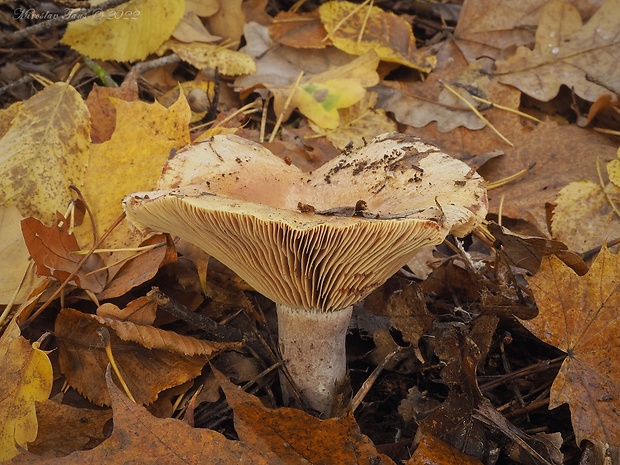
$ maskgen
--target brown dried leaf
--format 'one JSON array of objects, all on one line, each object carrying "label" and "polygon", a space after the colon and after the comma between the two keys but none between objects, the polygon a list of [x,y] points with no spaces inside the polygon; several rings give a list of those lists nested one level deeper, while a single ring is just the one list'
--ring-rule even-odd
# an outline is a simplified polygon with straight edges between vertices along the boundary
[{"label": "brown dried leaf", "polygon": [[270,409],[263,406],[259,400],[231,383],[220,372],[214,371],[234,412],[235,429],[242,441],[252,447],[274,454],[285,463],[331,463],[354,464],[371,463],[379,465],[389,465],[394,463],[387,456],[378,453],[369,439],[361,433],[351,412],[340,418],[321,420],[300,410],[288,408]]},{"label": "brown dried leaf", "polygon": [[285,465],[282,461],[259,446],[249,445],[243,442],[229,440],[221,434],[212,430],[192,428],[182,421],[170,418],[160,419],[153,416],[143,407],[131,401],[115,386],[109,370],[105,376],[114,415],[114,429],[110,437],[98,447],[88,451],[75,452],[65,457],[53,459],[23,453],[5,464],[10,465],[48,465],[52,463],[60,465],[109,464],[130,463],[136,465],[151,465],[155,463],[171,465],[203,465],[208,457],[208,463],[218,464],[231,463],[251,463],[257,465]]},{"label": "brown dried leaf", "polygon": [[407,465],[482,465],[481,461],[460,451],[449,444],[430,434],[424,434],[421,439],[414,453],[407,462]]},{"label": "brown dried leaf", "polygon": [[[63,282],[77,267],[78,262],[82,259],[81,255],[75,254],[80,248],[74,235],[69,234],[67,221],[58,213],[58,224],[48,227],[35,218],[29,218],[22,220],[21,224],[25,241],[31,256],[35,262],[38,276],[50,276],[58,281]],[[100,292],[107,283],[107,270],[95,271],[103,268],[103,260],[96,254],[92,254],[78,271],[70,283],[80,288],[96,293]]]},{"label": "brown dried leaf", "polygon": [[122,296],[131,289],[153,278],[159,269],[165,265],[176,261],[177,257],[173,242],[169,235],[163,234],[150,237],[141,243],[139,247],[154,246],[154,248],[137,253],[123,265],[106,286],[104,290],[97,295],[98,299],[102,300]]},{"label": "brown dried leaf", "polygon": [[606,0],[595,15],[583,26],[579,12],[574,6],[561,0],[551,0],[544,7],[537,30],[534,51],[524,46],[517,48],[515,54],[507,58],[496,62],[496,74],[501,82],[517,87],[523,92],[541,101],[549,101],[557,95],[561,85],[567,85],[579,96],[588,101],[593,102],[603,95],[620,90],[620,74],[615,72],[620,51],[620,23],[618,13],[620,9],[620,0]]},{"label": "brown dried leaf", "polygon": [[617,421],[620,410],[620,321],[618,314],[620,306],[620,257],[610,253],[604,246],[586,275],[580,277],[556,257],[544,257],[539,272],[528,280],[539,308],[539,316],[521,323],[540,339],[564,351],[567,355],[551,389],[549,409],[565,403],[569,404],[577,442],[587,439],[616,446],[620,446],[620,429]]},{"label": "brown dried leaf", "polygon": [[156,400],[159,392],[171,387],[179,385],[199,375],[205,362],[219,350],[229,346],[222,343],[212,343],[147,326],[140,327],[132,323],[115,321],[65,308],[58,315],[55,325],[55,334],[58,340],[60,366],[67,379],[68,383],[93,402],[99,405],[109,405],[108,393],[104,381],[104,373],[109,362],[97,331],[102,325],[108,327],[110,334],[112,351],[121,373],[134,397],[138,403],[149,404]]},{"label": "brown dried leaf", "polygon": [[268,27],[269,33],[273,40],[283,45],[296,48],[322,49],[332,44],[330,40],[325,40],[327,32],[321,22],[318,10],[314,10],[307,13],[293,13],[285,11],[280,11]]}]

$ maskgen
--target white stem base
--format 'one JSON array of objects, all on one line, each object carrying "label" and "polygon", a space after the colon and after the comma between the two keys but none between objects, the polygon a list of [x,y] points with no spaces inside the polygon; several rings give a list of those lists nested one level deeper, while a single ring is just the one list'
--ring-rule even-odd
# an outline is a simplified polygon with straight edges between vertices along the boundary
[{"label": "white stem base", "polygon": [[[341,386],[346,377],[346,349],[345,342],[348,325],[352,315],[352,307],[330,312],[319,312],[292,308],[278,304],[277,308],[279,345],[282,357],[294,384],[309,407],[321,413],[326,417],[331,416],[336,388]],[[287,392],[283,382],[283,392]]]}]

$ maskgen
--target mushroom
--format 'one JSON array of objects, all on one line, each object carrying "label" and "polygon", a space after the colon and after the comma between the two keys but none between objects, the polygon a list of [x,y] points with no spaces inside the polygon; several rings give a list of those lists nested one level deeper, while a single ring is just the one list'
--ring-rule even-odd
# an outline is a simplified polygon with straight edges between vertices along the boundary
[{"label": "mushroom", "polygon": [[286,163],[258,144],[233,136],[219,136],[178,152],[165,167],[158,191],[133,194],[125,198],[124,205],[129,221],[140,230],[171,233],[200,247],[233,270],[256,290],[276,303],[279,347],[290,377],[307,405],[324,416],[334,415],[335,394],[346,378],[345,338],[353,306],[382,284],[410,259],[420,247],[439,244],[447,234],[466,235],[485,217],[488,208],[483,179],[463,163],[414,137],[391,133],[379,136],[358,150],[344,153],[309,174]]}]

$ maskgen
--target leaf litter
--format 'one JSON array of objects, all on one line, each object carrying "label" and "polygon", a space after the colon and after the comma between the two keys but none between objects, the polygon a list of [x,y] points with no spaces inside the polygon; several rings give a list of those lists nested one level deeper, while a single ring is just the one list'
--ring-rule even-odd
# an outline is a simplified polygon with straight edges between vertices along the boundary
[{"label": "leaf litter", "polygon": [[[36,84],[0,93],[1,172],[0,273],[3,334],[0,349],[7,393],[0,405],[1,428],[8,433],[0,458],[19,463],[143,460],[145,450],[165,463],[248,460],[254,463],[506,463],[576,463],[595,453],[600,463],[618,456],[618,321],[616,300],[620,262],[612,251],[617,243],[617,142],[592,130],[596,126],[608,131],[618,127],[614,29],[618,23],[617,0],[568,4],[559,1],[491,2],[465,1],[451,37],[435,3],[423,15],[415,7],[333,2],[267,13],[262,2],[186,2],[187,19],[181,21],[182,3],[170,1],[154,6],[135,0],[105,14],[126,16],[125,21],[73,21],[63,39],[74,51],[56,43],[63,32],[48,37],[57,61],[33,49],[24,53],[39,64]],[[419,256],[357,307],[348,340],[348,364],[356,410],[329,420],[283,406],[273,306],[212,259],[169,236],[139,237],[122,223],[120,199],[132,192],[156,188],[168,157],[192,141],[225,130],[268,145],[286,161],[312,171],[338,153],[364,145],[376,134],[397,129],[435,143],[491,180],[489,221],[463,242],[451,240]],[[6,48],[7,65],[0,66],[0,79],[26,77]],[[183,96],[191,94],[189,83],[201,86],[206,100],[197,112]],[[120,92],[91,85],[92,79],[125,76]],[[61,441],[58,428],[72,428],[71,421],[84,427],[72,440]],[[71,72],[77,51],[99,62]],[[157,51],[164,57],[119,66]],[[106,241],[95,246],[113,223],[119,223]],[[111,433],[103,425],[112,416],[115,426]],[[171,35],[179,42],[166,51]],[[48,29],[19,34],[49,34]]]}]

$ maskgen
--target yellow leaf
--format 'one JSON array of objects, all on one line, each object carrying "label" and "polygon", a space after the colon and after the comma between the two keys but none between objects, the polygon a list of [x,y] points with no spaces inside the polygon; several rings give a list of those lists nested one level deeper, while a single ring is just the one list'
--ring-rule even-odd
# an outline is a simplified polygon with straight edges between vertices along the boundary
[{"label": "yellow leaf", "polygon": [[35,95],[21,105],[4,136],[0,141],[0,205],[16,205],[24,217],[33,216],[47,223],[53,222],[56,210],[64,211],[71,199],[69,185],[81,185],[87,158],[90,139],[90,125],[88,109],[78,92],[72,87],[63,83],[55,83]]},{"label": "yellow leaf", "polygon": [[569,249],[579,252],[584,252],[599,245],[605,241],[620,236],[620,223],[609,202],[608,195],[616,205],[620,205],[620,188],[610,184],[603,190],[600,185],[591,181],[575,181],[562,188],[558,194],[552,220],[551,227],[554,238],[566,244]]},{"label": "yellow leaf", "polygon": [[184,8],[184,0],[133,0],[111,10],[107,10],[95,15],[72,22],[68,26],[62,42],[83,54],[95,59],[125,61],[135,61],[144,59],[149,54],[155,52],[164,41],[168,39],[183,16]]},{"label": "yellow leaf", "polygon": [[17,446],[27,449],[27,444],[35,439],[37,435],[37,421],[35,407],[35,401],[45,401],[51,392],[53,375],[52,367],[47,355],[42,351],[35,347],[20,335],[19,327],[13,320],[0,340],[0,365],[2,369],[0,376],[0,462],[11,458],[19,453]]},{"label": "yellow leaf", "polygon": [[620,187],[620,148],[618,148],[618,159],[610,161],[607,165],[607,170],[610,181],[616,186]]},{"label": "yellow leaf", "polygon": [[[375,53],[371,51],[342,66],[336,67],[303,80],[295,91],[288,108],[284,115],[286,119],[292,110],[296,108],[321,128],[333,129],[339,126],[340,119],[338,110],[355,104],[361,100],[366,93],[366,88],[376,84],[379,80],[376,70],[379,60]],[[265,84],[274,95],[274,108],[277,114],[284,112],[285,103],[288,97],[294,90],[294,86],[276,87]]]},{"label": "yellow leaf", "polygon": [[[128,193],[155,188],[161,174],[161,169],[172,151],[190,143],[189,130],[190,109],[184,96],[167,109],[159,103],[148,104],[140,101],[129,102],[115,99],[113,102],[116,108],[116,129],[109,141],[99,144],[93,144],[91,148],[89,164],[84,183],[83,193],[97,222],[100,234],[111,225],[122,212],[121,201]],[[128,243],[129,229],[123,226],[117,228],[106,244],[110,246],[119,246]],[[75,234],[87,240],[91,237],[85,223]]]},{"label": "yellow leaf", "polygon": [[183,60],[189,63],[200,70],[208,67],[217,68],[219,73],[229,76],[235,76],[251,74],[256,71],[256,66],[254,60],[247,54],[216,45],[196,42],[192,43],[185,43],[175,40],[169,40],[163,45],[161,49],[171,49]]},{"label": "yellow leaf", "polygon": [[374,92],[367,92],[363,99],[351,106],[339,111],[340,119],[340,124],[338,128],[328,131],[324,131],[317,125],[311,122],[310,123],[311,128],[320,135],[324,136],[336,147],[343,151],[348,144],[353,143],[353,147],[361,147],[364,143],[364,139],[369,140],[373,137],[383,133],[392,132],[397,131],[397,124],[386,116],[384,109],[374,109],[377,99],[377,94]]},{"label": "yellow leaf", "polygon": [[382,61],[398,63],[425,72],[430,72],[436,64],[436,57],[421,53],[416,50],[414,37],[410,24],[399,16],[370,5],[361,7],[357,4],[346,1],[333,1],[322,4],[319,8],[320,17],[329,37],[337,48],[354,55],[360,55],[370,50],[374,50]]},{"label": "yellow leaf", "polygon": [[24,241],[20,225],[20,221],[23,219],[16,207],[10,207],[0,206],[0,263],[7,264],[11,263],[11,266],[4,266],[0,267],[0,305],[6,305],[13,297],[15,292],[21,283],[21,289],[16,299],[16,303],[20,303],[24,300],[42,279],[35,277],[33,272],[28,273],[23,283],[22,279],[28,268],[30,261],[29,259],[30,255]]}]

